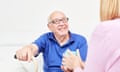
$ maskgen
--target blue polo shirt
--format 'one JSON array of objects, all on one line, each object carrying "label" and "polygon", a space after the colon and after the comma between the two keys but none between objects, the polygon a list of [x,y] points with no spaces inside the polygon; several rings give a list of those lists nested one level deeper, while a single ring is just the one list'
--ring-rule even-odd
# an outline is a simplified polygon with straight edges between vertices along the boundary
[{"label": "blue polo shirt", "polygon": [[76,49],[79,49],[81,58],[84,62],[86,60],[87,52],[87,48],[88,48],[86,39],[84,39],[86,38],[80,35],[69,32],[70,36],[70,38],[67,43],[61,46],[60,45],[55,38],[53,33],[51,32],[47,32],[49,33],[46,33],[42,35],[37,39],[33,42],[33,43],[37,45],[39,49],[39,53],[41,52],[43,53],[44,67],[44,72],[63,72],[60,67],[61,65],[63,54],[67,49],[70,49],[72,51],[76,51]]}]

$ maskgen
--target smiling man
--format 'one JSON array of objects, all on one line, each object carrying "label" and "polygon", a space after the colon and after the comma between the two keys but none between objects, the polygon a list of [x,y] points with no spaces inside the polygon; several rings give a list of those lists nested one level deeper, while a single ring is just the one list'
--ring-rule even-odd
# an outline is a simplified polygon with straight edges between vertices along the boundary
[{"label": "smiling man", "polygon": [[32,58],[32,56],[36,56],[40,53],[43,53],[44,65],[44,72],[63,72],[61,68],[62,63],[62,59],[64,52],[68,49],[72,51],[76,51],[76,49],[79,49],[80,55],[83,63],[84,62],[85,62],[87,54],[87,42],[85,37],[81,35],[73,33],[69,31],[68,17],[66,17],[64,13],[60,11],[55,11],[53,12],[52,12],[48,18],[48,23],[47,25],[49,29],[52,32],[48,32],[42,35],[37,39],[33,42],[32,43],[32,44],[24,46],[24,47],[16,51],[16,55],[17,59],[25,61],[30,61]]}]

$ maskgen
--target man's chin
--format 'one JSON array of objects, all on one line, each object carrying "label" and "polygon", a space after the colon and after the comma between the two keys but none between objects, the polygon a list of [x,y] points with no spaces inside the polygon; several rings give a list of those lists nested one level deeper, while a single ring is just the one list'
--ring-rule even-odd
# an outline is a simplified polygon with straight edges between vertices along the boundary
[{"label": "man's chin", "polygon": [[58,34],[61,36],[64,36],[68,34],[66,33],[62,33],[64,32]]}]

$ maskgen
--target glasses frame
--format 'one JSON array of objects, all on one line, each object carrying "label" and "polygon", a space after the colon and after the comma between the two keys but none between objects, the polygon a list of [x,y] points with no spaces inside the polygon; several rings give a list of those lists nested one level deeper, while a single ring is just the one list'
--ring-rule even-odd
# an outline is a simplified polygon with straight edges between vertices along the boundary
[{"label": "glasses frame", "polygon": [[50,21],[49,24],[60,24],[60,22],[65,23],[67,23],[69,19],[68,17],[63,17],[65,18],[58,18]]}]

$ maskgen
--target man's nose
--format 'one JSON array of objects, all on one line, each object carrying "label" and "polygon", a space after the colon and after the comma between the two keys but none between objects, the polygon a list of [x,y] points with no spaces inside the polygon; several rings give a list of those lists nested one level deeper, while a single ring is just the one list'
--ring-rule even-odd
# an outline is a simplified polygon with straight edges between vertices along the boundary
[{"label": "man's nose", "polygon": [[61,20],[59,23],[59,25],[64,25],[64,21]]}]

